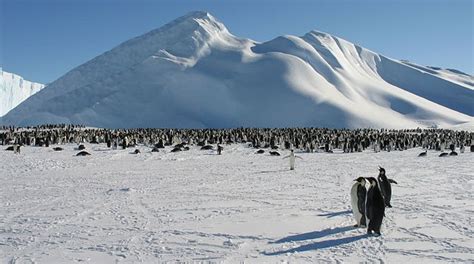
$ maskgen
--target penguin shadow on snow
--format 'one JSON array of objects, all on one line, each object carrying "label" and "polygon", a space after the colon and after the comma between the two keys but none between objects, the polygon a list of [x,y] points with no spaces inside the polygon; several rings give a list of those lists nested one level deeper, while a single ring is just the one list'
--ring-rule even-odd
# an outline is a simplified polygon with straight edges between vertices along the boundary
[{"label": "penguin shadow on snow", "polygon": [[331,235],[341,233],[352,230],[356,229],[355,227],[351,226],[343,226],[345,227],[328,228],[323,230],[310,232],[306,233],[289,236],[285,237],[273,242],[270,242],[270,244],[275,244],[300,241],[320,238]]},{"label": "penguin shadow on snow", "polygon": [[336,216],[348,214],[350,214],[353,212],[350,210],[346,210],[344,211],[334,212],[330,212],[316,215],[319,216],[326,216],[327,218],[331,218]]},{"label": "penguin shadow on snow", "polygon": [[[329,248],[351,243],[371,236],[367,234],[362,234],[360,235],[340,238],[321,241],[300,246],[299,247],[272,252],[265,252],[262,254],[269,256],[281,255],[289,253],[302,252],[321,249]],[[315,239],[327,236],[352,230],[357,228],[350,226],[346,226],[330,229],[325,229],[320,231],[316,231],[302,234],[290,236],[280,239],[274,242],[270,242],[271,244],[275,244],[308,240]]]}]

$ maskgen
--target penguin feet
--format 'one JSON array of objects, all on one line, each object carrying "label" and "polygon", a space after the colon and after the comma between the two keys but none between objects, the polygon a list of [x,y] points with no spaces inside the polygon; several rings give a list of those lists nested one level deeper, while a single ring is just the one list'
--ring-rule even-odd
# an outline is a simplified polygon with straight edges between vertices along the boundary
[{"label": "penguin feet", "polygon": [[[381,236],[381,233],[376,231],[370,230],[368,230],[367,233],[368,236],[373,236],[377,237]],[[371,232],[373,231],[374,233]]]},{"label": "penguin feet", "polygon": [[391,208],[392,208],[391,204],[387,204],[386,207]]}]

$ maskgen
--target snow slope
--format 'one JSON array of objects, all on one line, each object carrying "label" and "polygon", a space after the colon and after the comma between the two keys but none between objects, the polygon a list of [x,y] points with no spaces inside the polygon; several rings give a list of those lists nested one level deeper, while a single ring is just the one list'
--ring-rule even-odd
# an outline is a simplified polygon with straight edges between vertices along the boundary
[{"label": "snow slope", "polygon": [[[304,160],[297,159],[295,171],[289,171],[288,160],[266,154],[256,155],[254,149],[239,145],[226,146],[221,157],[210,151],[201,151],[195,146],[189,152],[170,153],[170,147],[158,153],[151,153],[149,148],[140,145],[141,155],[130,154],[133,150],[109,150],[103,145],[85,145],[91,156],[76,157],[75,145],[63,145],[64,151],[55,153],[51,148],[25,147],[20,155],[0,150],[0,263],[153,263],[168,262],[283,263],[474,263],[474,235],[472,227],[474,174],[472,168],[473,153],[465,153],[455,157],[438,158],[439,152],[429,151],[427,158],[417,158],[420,149],[375,153],[371,151],[348,154],[298,153]],[[392,208],[387,209],[380,237],[366,237],[366,230],[353,228],[354,221],[350,208],[350,189],[354,179],[360,176],[377,176],[379,165],[385,167],[388,176],[399,183],[393,187]],[[287,155],[289,151],[282,151],[282,156]]]},{"label": "snow slope", "polygon": [[0,116],[4,115],[19,104],[26,99],[39,91],[45,87],[43,84],[28,81],[23,79],[24,78],[15,74],[3,71],[0,66]]},{"label": "snow slope", "polygon": [[96,127],[191,127],[195,128],[216,127],[276,127],[299,126],[338,127],[378,127],[399,128],[435,126],[450,126],[472,121],[474,113],[474,91],[471,83],[455,82],[441,74],[429,74],[417,68],[375,53],[337,37],[314,30],[301,37],[293,36],[282,36],[263,43],[237,37],[231,34],[222,23],[206,12],[192,12],[158,29],[130,40],[76,68],[48,86],[44,91],[27,100],[3,118],[3,124],[30,125],[46,123],[78,123]]},{"label": "snow slope", "polygon": [[408,61],[400,61],[403,63],[426,73],[438,76],[438,77],[446,79],[474,90],[474,77],[466,73],[453,69],[444,69],[439,67],[429,66],[421,66]]}]

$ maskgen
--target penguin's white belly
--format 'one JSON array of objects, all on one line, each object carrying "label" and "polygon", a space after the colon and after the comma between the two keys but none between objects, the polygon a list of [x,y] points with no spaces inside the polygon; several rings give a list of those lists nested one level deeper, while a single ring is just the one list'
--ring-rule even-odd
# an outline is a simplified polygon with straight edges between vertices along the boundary
[{"label": "penguin's white belly", "polygon": [[361,220],[363,215],[359,212],[358,203],[358,198],[357,191],[358,185],[357,183],[353,185],[351,189],[351,203],[353,215],[356,221],[357,225],[361,226]]}]

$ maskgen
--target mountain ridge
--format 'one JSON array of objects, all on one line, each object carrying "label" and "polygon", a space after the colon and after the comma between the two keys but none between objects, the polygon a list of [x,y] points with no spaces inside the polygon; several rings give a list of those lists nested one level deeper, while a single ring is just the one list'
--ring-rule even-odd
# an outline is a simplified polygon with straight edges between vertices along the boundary
[{"label": "mountain ridge", "polygon": [[[450,81],[439,75],[435,76],[413,66],[384,56],[324,32],[313,30],[301,37],[289,35],[277,37],[264,43],[236,37],[230,33],[224,25],[207,12],[192,12],[159,28],[127,41],[79,66],[64,75],[35,96],[31,97],[1,120],[4,124],[77,123],[101,127],[211,127],[266,126],[273,127],[300,126],[355,127],[413,127],[454,125],[471,121],[474,110],[470,105],[474,98],[473,88],[469,84]],[[271,102],[267,105],[261,104],[266,100]],[[139,115],[139,121],[132,113]]]}]

